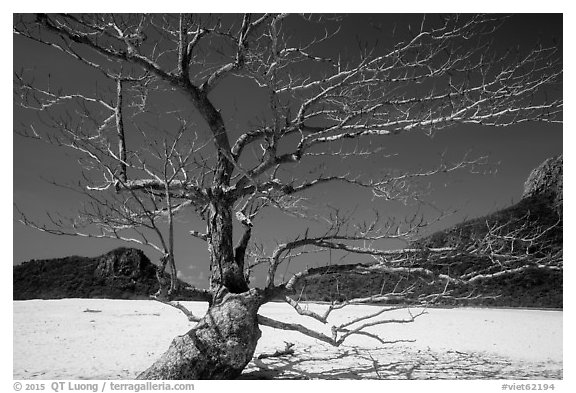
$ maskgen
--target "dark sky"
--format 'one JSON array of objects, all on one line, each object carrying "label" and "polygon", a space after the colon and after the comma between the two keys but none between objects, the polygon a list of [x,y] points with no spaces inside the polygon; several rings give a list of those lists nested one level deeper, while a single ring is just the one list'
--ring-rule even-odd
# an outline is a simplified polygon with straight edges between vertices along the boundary
[{"label": "dark sky", "polygon": [[[360,172],[377,174],[380,168],[389,167],[407,170],[429,167],[438,161],[443,152],[454,158],[461,157],[469,151],[474,155],[489,155],[491,173],[482,175],[465,173],[435,178],[428,199],[440,208],[458,208],[460,212],[434,228],[445,227],[464,219],[484,215],[519,200],[524,182],[531,170],[548,157],[562,153],[563,145],[562,125],[523,124],[505,128],[495,128],[460,126],[441,131],[431,138],[419,132],[383,138],[381,142],[385,153],[396,153],[394,157],[388,158],[383,154],[377,154],[359,163],[341,164],[355,166]],[[13,141],[13,199],[31,217],[42,220],[46,211],[73,214],[79,204],[74,194],[50,185],[46,180],[69,181],[79,174],[76,160],[64,150],[15,135]],[[32,259],[40,259],[75,255],[97,256],[120,244],[113,241],[53,236],[28,228],[17,222],[14,212],[13,233],[13,264]],[[90,87],[94,81],[71,61],[52,49],[26,40],[20,37],[14,37],[13,67],[15,71],[25,67],[43,75],[50,73],[54,83],[61,82],[69,88],[81,90]],[[366,14],[345,18],[338,37],[327,51],[339,50],[353,53],[358,41],[387,43],[392,25],[406,26],[415,16]],[[528,15],[513,17],[499,33],[498,44],[503,48],[517,45],[525,47],[539,38],[545,42],[562,41],[562,17],[558,15]],[[310,195],[311,204],[320,206],[329,202],[335,206],[357,209],[358,217],[367,217],[374,208],[385,214],[396,215],[411,209],[395,204],[390,205],[350,188],[333,185],[320,188]],[[185,220],[178,225],[181,231],[176,240],[177,262],[184,278],[200,286],[207,286],[208,268],[207,255],[204,243],[188,237],[183,231],[191,224]],[[308,224],[267,210],[256,222],[253,238],[266,244],[269,252],[276,241],[290,240]],[[257,96],[247,100],[245,96],[224,95],[218,98],[223,104],[224,109],[234,113],[232,133],[237,133],[252,114],[258,115]],[[291,269],[304,265],[313,266],[328,261],[328,254],[311,257]],[[30,114],[14,107],[14,126],[27,121]],[[158,256],[145,249],[150,258],[155,260]],[[242,87],[242,82],[237,82],[236,88]],[[355,262],[353,256],[346,261]]]}]

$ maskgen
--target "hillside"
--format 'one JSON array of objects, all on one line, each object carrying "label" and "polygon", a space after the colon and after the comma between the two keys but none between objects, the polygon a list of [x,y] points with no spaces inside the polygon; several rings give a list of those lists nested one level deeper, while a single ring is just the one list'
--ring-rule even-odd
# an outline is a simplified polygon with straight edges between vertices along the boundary
[{"label": "hillside", "polygon": [[[158,291],[158,283],[156,277],[156,268],[141,250],[130,248],[118,248],[102,256],[93,258],[74,256],[62,258],[43,260],[32,260],[13,267],[13,300],[40,299],[85,298],[144,299]],[[180,282],[183,286],[188,284]],[[183,296],[187,296],[184,290]]]},{"label": "hillside", "polygon": [[[562,261],[563,239],[562,202],[562,156],[546,161],[532,172],[525,184],[523,199],[516,204],[484,217],[472,219],[414,242],[408,247],[422,249],[421,253],[406,255],[402,253],[390,256],[387,260],[405,260],[400,269],[390,269],[390,263],[337,265],[312,269],[310,276],[300,282],[295,297],[311,301],[337,301],[383,293],[398,292],[413,287],[409,296],[398,301],[415,301],[429,294],[443,292],[444,280],[433,280],[430,274],[426,274],[416,268],[423,268],[437,276],[442,273],[453,277],[472,277],[476,271],[483,276],[466,283],[450,283],[450,295],[439,300],[439,304],[450,305],[501,306],[512,307],[540,307],[563,308],[563,278]],[[451,251],[432,253],[425,250],[450,247]]]}]

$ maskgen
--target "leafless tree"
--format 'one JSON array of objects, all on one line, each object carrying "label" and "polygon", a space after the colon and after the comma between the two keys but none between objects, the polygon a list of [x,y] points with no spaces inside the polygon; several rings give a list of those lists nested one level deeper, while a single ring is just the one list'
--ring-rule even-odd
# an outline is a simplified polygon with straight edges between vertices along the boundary
[{"label": "leafless tree", "polygon": [[[52,47],[55,53],[84,64],[87,76],[99,81],[99,88],[90,93],[52,86],[50,76],[39,77],[26,69],[15,71],[15,100],[22,108],[37,113],[40,123],[30,122],[17,132],[77,151],[85,174],[78,190],[89,202],[74,220],[54,219],[44,225],[22,215],[25,223],[50,233],[115,238],[151,247],[161,255],[160,282],[168,263],[173,280],[168,295],[177,291],[174,252],[174,219],[179,213],[192,212],[205,221],[205,232],[191,228],[190,234],[208,246],[210,270],[210,288],[196,292],[210,303],[206,316],[196,317],[180,304],[172,303],[198,324],[189,332],[176,338],[163,356],[138,377],[146,379],[232,378],[240,374],[252,357],[260,334],[259,325],[294,330],[336,346],[352,335],[362,335],[386,342],[368,328],[379,324],[411,322],[423,312],[412,313],[405,319],[384,318],[387,312],[402,306],[387,306],[372,314],[333,327],[329,336],[300,325],[273,320],[257,313],[261,305],[274,299],[285,299],[299,314],[326,323],[332,311],[360,302],[404,299],[412,292],[412,287],[329,305],[323,313],[315,313],[290,296],[299,282],[312,272],[308,269],[287,278],[279,278],[276,271],[292,259],[328,249],[373,256],[381,269],[419,269],[394,262],[400,254],[408,259],[424,250],[386,251],[376,246],[380,240],[413,238],[427,222],[417,216],[402,222],[382,218],[378,213],[372,222],[355,222],[338,211],[320,217],[328,225],[323,233],[307,231],[266,254],[264,248],[250,247],[253,227],[260,211],[271,209],[310,217],[310,211],[303,212],[306,192],[322,184],[341,183],[371,191],[374,197],[402,201],[419,198],[420,192],[411,186],[418,179],[477,165],[480,160],[465,158],[453,164],[441,163],[435,168],[411,173],[386,172],[381,178],[368,178],[352,171],[344,173],[326,172],[310,178],[298,173],[298,166],[313,160],[331,160],[372,154],[380,149],[378,141],[365,148],[361,141],[421,130],[431,133],[458,124],[505,126],[531,121],[561,122],[562,100],[546,94],[546,89],[560,83],[563,69],[557,48],[537,46],[528,51],[495,52],[490,41],[506,18],[483,15],[421,17],[418,27],[400,35],[386,48],[360,44],[355,56],[327,55],[326,46],[338,38],[338,16],[268,14],[256,15],[109,15],[35,14],[14,16],[14,34]],[[259,115],[236,137],[231,131],[234,117],[213,98],[232,80],[241,81],[266,98]],[[499,274],[490,270],[466,277],[454,277],[422,267],[422,272],[443,283],[442,289],[423,301],[430,301],[447,292],[448,283]],[[249,271],[260,264],[269,268],[264,288],[249,288]],[[487,252],[497,259],[499,251],[491,246],[500,228],[490,228],[488,237],[467,252]],[[322,34],[297,38],[294,26],[329,26]],[[166,96],[179,97],[179,106],[171,110],[160,104]],[[232,239],[235,218],[244,231],[235,245]],[[426,248],[428,255],[438,255],[455,250]]]}]

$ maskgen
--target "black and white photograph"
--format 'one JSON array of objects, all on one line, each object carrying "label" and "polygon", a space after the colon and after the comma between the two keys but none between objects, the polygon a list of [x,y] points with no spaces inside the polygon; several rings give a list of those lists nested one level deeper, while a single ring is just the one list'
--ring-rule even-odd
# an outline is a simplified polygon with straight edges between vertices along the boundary
[{"label": "black and white photograph", "polygon": [[[560,391],[564,387],[563,190],[563,28],[569,21],[562,12],[488,13],[457,12],[459,7],[422,8],[400,13],[374,7],[372,12],[325,12],[265,13],[269,10],[298,7],[280,4],[236,5],[229,10],[203,4],[201,13],[123,12],[118,13],[12,13],[12,128],[13,268],[12,277],[12,369],[13,389],[56,391],[153,390],[152,380],[179,381],[165,389],[192,391],[197,380],[242,380],[253,392],[265,380],[363,380],[371,390],[390,389],[392,381],[470,381],[495,391],[519,390]],[[431,385],[417,385],[430,391],[451,391]],[[194,11],[195,4],[181,4],[181,11]]]}]

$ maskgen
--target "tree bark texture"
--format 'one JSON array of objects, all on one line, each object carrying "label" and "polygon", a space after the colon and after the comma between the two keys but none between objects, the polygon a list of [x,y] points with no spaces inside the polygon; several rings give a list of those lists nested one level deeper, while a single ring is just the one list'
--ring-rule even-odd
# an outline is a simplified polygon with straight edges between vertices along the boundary
[{"label": "tree bark texture", "polygon": [[226,293],[219,302],[212,305],[198,324],[187,333],[174,339],[169,348],[152,366],[139,375],[137,379],[160,379],[171,380],[194,379],[233,379],[239,376],[252,358],[258,341],[261,335],[257,320],[257,314],[262,299],[251,291],[241,294]]},{"label": "tree bark texture", "polygon": [[217,196],[210,204],[208,227],[208,243],[210,258],[210,287],[213,291],[217,291],[222,287],[233,293],[240,293],[245,292],[249,289],[244,276],[243,267],[244,260],[239,261],[234,255],[232,217],[232,206],[223,197]]}]

